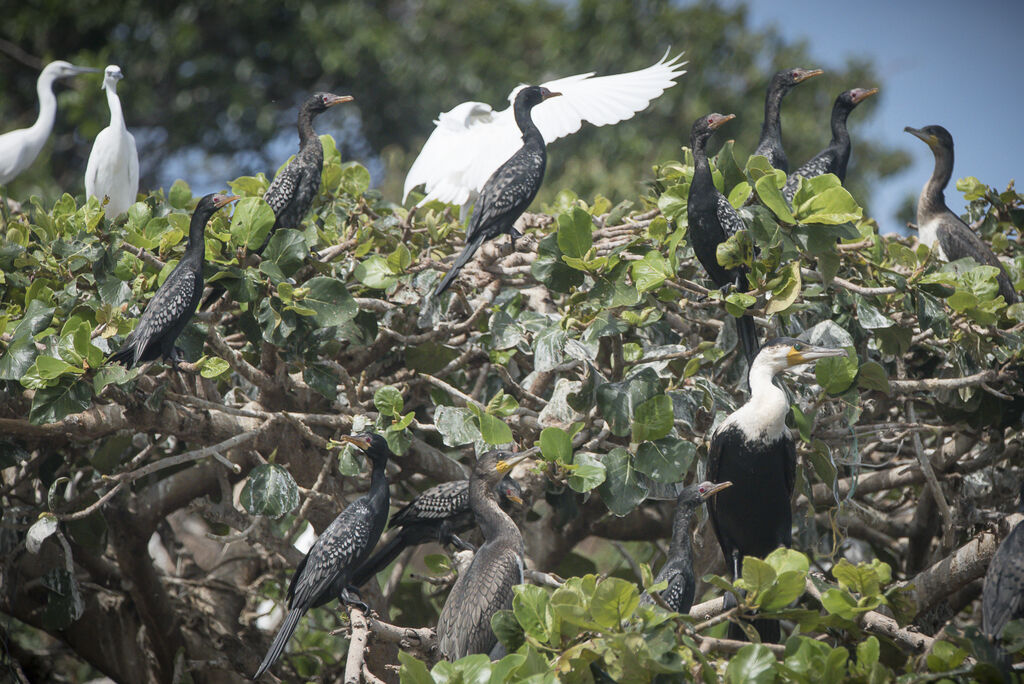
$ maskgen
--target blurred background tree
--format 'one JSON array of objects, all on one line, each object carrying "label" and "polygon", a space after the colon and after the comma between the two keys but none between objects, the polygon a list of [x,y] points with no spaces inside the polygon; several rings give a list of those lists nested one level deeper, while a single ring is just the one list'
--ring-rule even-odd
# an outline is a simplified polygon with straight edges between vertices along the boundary
[{"label": "blurred background tree", "polygon": [[[365,163],[387,199],[398,200],[404,175],[440,113],[466,100],[481,100],[503,109],[510,89],[521,82],[536,82],[581,72],[616,73],[649,66],[667,49],[686,52],[689,72],[646,111],[617,126],[599,130],[591,126],[552,147],[548,177],[539,199],[548,200],[561,188],[570,187],[584,197],[600,192],[614,200],[634,195],[656,162],[677,157],[694,118],[711,111],[736,113],[738,120],[729,130],[741,154],[754,148],[762,121],[763,93],[771,74],[782,67],[816,66],[804,43],[786,43],[775,30],[751,30],[745,7],[723,8],[707,2],[684,6],[664,0],[581,0],[572,4],[545,0],[449,3],[443,0],[253,1],[244,4],[101,2],[78,3],[29,2],[10,7],[0,32],[0,118],[2,131],[32,124],[36,113],[35,80],[42,65],[55,58],[95,66],[118,63],[127,76],[119,91],[139,147],[143,191],[168,186],[180,176],[201,192],[223,187],[226,180],[262,171],[270,175],[296,149],[295,107],[310,91],[325,89],[355,95],[355,105],[318,122],[319,131],[334,134],[345,156]],[[84,169],[91,143],[110,118],[97,79],[81,78],[58,87],[60,104],[54,136],[37,162],[8,188],[11,196],[55,198],[60,192],[82,193]],[[830,106],[836,93],[855,86],[885,86],[869,61],[858,61],[799,87],[786,100],[782,124],[788,156],[797,166],[827,144]],[[849,186],[870,211],[870,186],[907,165],[907,155],[856,136],[856,129],[871,117],[875,103],[868,100],[852,119],[855,141]]]}]

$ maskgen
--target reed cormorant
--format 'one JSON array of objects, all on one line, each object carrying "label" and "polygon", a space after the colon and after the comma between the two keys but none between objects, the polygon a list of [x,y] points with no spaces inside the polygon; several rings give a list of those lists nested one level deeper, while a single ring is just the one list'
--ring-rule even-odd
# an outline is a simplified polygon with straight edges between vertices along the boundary
[{"label": "reed cormorant", "polygon": [[[984,581],[982,604],[982,631],[991,638],[997,639],[1009,620],[1024,619],[1024,521],[1017,523],[998,548],[989,565]],[[1024,514],[1024,485],[1022,485],[1017,510]]]},{"label": "reed cormorant", "polygon": [[930,125],[920,129],[905,127],[905,131],[924,141],[932,150],[935,160],[935,166],[932,175],[921,191],[917,208],[918,241],[933,248],[937,242],[940,257],[948,262],[971,256],[978,264],[993,266],[999,269],[997,277],[999,292],[1008,304],[1018,302],[1019,298],[1001,262],[986,243],[958,216],[947,207],[944,197],[944,190],[952,176],[954,161],[954,146],[952,136],[943,126]]},{"label": "reed cormorant", "polygon": [[131,368],[142,362],[151,361],[162,356],[176,366],[181,359],[180,350],[175,347],[176,340],[192,317],[200,300],[204,284],[203,269],[205,258],[205,228],[208,221],[217,210],[238,197],[211,193],[200,199],[192,215],[188,243],[180,260],[149,302],[142,314],[136,327],[128,336],[123,345],[109,359]]},{"label": "reed cormorant", "polygon": [[322,606],[336,598],[347,604],[363,606],[351,582],[352,574],[366,558],[379,539],[386,524],[389,505],[389,488],[385,470],[389,458],[394,456],[383,437],[369,432],[353,437],[341,435],[340,439],[364,450],[372,466],[370,487],[368,492],[351,503],[317,538],[312,547],[296,568],[287,591],[288,612],[271,645],[253,678],[257,679],[278,659],[302,616],[311,608]]},{"label": "reed cormorant", "polygon": [[440,654],[448,660],[453,661],[473,653],[490,654],[498,642],[491,626],[491,618],[497,610],[512,608],[513,587],[523,582],[524,548],[522,536],[514,521],[500,507],[494,487],[504,474],[525,457],[502,451],[490,451],[479,457],[471,473],[469,488],[470,505],[485,540],[475,554],[469,567],[459,575],[443,607],[436,629]]},{"label": "reed cormorant", "polygon": [[522,134],[522,146],[490,176],[481,191],[466,233],[466,245],[434,292],[434,297],[439,296],[450,286],[463,266],[468,262],[483,243],[504,233],[509,234],[513,241],[521,235],[514,227],[515,222],[531,203],[542,183],[546,165],[546,142],[530,116],[532,108],[550,98],[561,94],[540,86],[527,86],[517,93],[513,107],[516,122]]},{"label": "reed cormorant", "polygon": [[822,69],[808,70],[800,68],[781,70],[773,76],[766,93],[763,124],[759,143],[753,154],[765,156],[773,167],[788,173],[788,160],[782,146],[781,133],[781,102],[785,95],[796,85],[810,78],[822,74]]}]

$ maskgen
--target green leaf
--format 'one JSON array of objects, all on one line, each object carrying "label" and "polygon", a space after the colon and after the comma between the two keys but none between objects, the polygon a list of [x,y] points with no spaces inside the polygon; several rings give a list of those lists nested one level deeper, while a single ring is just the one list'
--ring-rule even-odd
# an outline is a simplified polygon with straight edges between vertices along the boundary
[{"label": "green leaf", "polygon": [[635,508],[646,496],[647,490],[638,480],[637,472],[631,464],[629,453],[621,447],[617,447],[599,458],[606,468],[606,480],[597,488],[604,502],[611,512],[618,516],[625,516]]},{"label": "green leaf", "polygon": [[585,452],[576,452],[573,463],[574,467],[571,474],[567,480],[568,485],[575,491],[583,493],[590,491],[603,483],[606,479],[606,466],[592,454]]},{"label": "green leaf", "polygon": [[506,423],[499,418],[490,414],[477,410],[480,433],[484,441],[492,445],[499,445],[509,443],[513,441],[513,435],[511,430]]},{"label": "green leaf", "polygon": [[572,462],[572,456],[573,452],[571,439],[568,433],[560,428],[554,427],[547,427],[542,430],[540,436],[540,445],[542,457],[546,460],[560,463],[564,465]]},{"label": "green leaf", "polygon": [[548,593],[542,588],[534,585],[522,584],[514,587],[514,595],[512,605],[512,610],[517,620],[527,635],[542,643],[546,643],[555,635],[556,623],[556,618],[550,604]]},{"label": "green leaf", "polygon": [[858,222],[862,217],[863,211],[847,190],[843,188],[838,178],[831,173],[809,179],[805,178],[793,201],[794,213],[798,221],[803,224],[816,224],[835,225]]},{"label": "green leaf", "polygon": [[600,582],[597,586],[590,604],[590,611],[596,623],[609,630],[618,630],[622,621],[629,619],[633,614],[639,604],[639,595],[637,587],[634,583],[615,577],[609,577]]},{"label": "green leaf", "polygon": [[345,194],[352,197],[358,197],[364,193],[369,189],[371,182],[371,177],[369,171],[362,165],[357,162],[351,161],[342,164],[341,171],[341,178],[339,186],[340,190]]},{"label": "green leaf", "polygon": [[881,391],[886,394],[890,394],[890,387],[886,372],[881,365],[873,361],[869,361],[860,366],[856,379],[858,387],[865,389]]},{"label": "green leaf", "polygon": [[491,616],[491,628],[508,653],[514,653],[524,642],[524,630],[516,618],[513,610],[498,610]]},{"label": "green leaf", "polygon": [[774,288],[765,308],[766,314],[770,315],[786,311],[797,299],[801,293],[802,283],[799,261],[793,261],[781,272],[782,282]]},{"label": "green leaf", "polygon": [[207,356],[199,361],[200,374],[202,377],[211,379],[227,375],[230,370],[230,366],[227,361],[216,357],[211,357]]},{"label": "green leaf", "polygon": [[301,232],[293,229],[278,229],[272,236],[263,255],[264,263],[269,262],[277,266],[285,277],[291,277],[302,264],[308,252],[304,238]]},{"label": "green leaf", "polygon": [[642,293],[661,286],[665,280],[673,275],[672,269],[666,259],[658,251],[652,250],[646,253],[642,259],[632,262],[631,269],[631,275],[638,291]]},{"label": "green leaf", "polygon": [[92,395],[92,388],[91,383],[75,378],[65,378],[57,385],[36,390],[29,413],[29,422],[34,425],[52,423],[63,420],[66,416],[84,411],[91,405]]},{"label": "green leaf", "polygon": [[673,411],[671,399],[666,395],[662,394],[648,400],[636,407],[632,428],[633,441],[638,442],[658,440],[665,436],[671,431],[673,424]]},{"label": "green leaf", "polygon": [[558,220],[557,239],[558,247],[565,256],[580,258],[584,258],[593,244],[592,235],[593,222],[591,217],[585,210],[574,206],[570,212],[559,215]]},{"label": "green leaf", "polygon": [[373,401],[375,406],[380,413],[385,416],[398,416],[402,413],[404,406],[403,398],[400,392],[395,388],[391,386],[383,386],[375,392]]},{"label": "green leaf", "polygon": [[655,441],[646,441],[639,445],[634,465],[637,470],[649,476],[655,481],[665,483],[681,482],[695,460],[696,447],[693,443],[673,437],[666,437]]},{"label": "green leaf", "polygon": [[741,578],[736,581],[736,585],[750,592],[760,594],[770,588],[776,579],[776,572],[768,563],[754,556],[745,556],[742,561],[742,569]]},{"label": "green leaf", "polygon": [[191,203],[192,197],[192,193],[188,183],[180,179],[176,179],[173,183],[168,193],[168,199],[172,207],[176,209],[186,209]]},{"label": "green leaf", "polygon": [[273,210],[262,198],[254,197],[245,197],[237,201],[231,220],[230,228],[233,244],[245,247],[250,250],[256,250],[262,245],[274,224],[275,218]]},{"label": "green leaf", "polygon": [[340,326],[353,319],[358,312],[358,305],[342,282],[334,278],[320,276],[308,280],[304,286],[308,291],[301,303],[315,312],[314,319],[318,327],[327,327]]},{"label": "green leaf", "polygon": [[846,619],[851,620],[855,619],[857,614],[855,610],[857,603],[846,591],[839,589],[831,588],[822,593],[821,601],[823,606],[828,613],[840,616]]},{"label": "green leaf", "polygon": [[787,572],[793,572],[805,574],[809,571],[809,561],[806,555],[798,551],[783,547],[779,547],[770,553],[764,560],[780,575]]},{"label": "green leaf", "polygon": [[776,175],[763,175],[755,181],[755,190],[762,203],[781,221],[788,224],[795,224],[796,220],[793,216],[779,188]]},{"label": "green leaf", "polygon": [[445,445],[451,447],[457,447],[476,442],[482,438],[474,413],[468,409],[445,406],[438,406],[435,410],[434,423],[441,435]]},{"label": "green leaf", "polygon": [[716,259],[721,266],[728,270],[750,265],[753,259],[753,244],[748,230],[742,230],[730,236],[716,247]]},{"label": "green leaf", "polygon": [[672,186],[662,193],[658,200],[658,206],[665,218],[671,221],[678,221],[680,217],[685,217],[688,204],[689,183]]},{"label": "green leaf", "polygon": [[858,370],[858,359],[853,348],[849,347],[847,351],[847,357],[831,357],[822,359],[817,362],[815,368],[815,374],[818,384],[828,393],[834,395],[843,393],[852,385]]},{"label": "green leaf", "polygon": [[423,563],[431,574],[435,576],[445,576],[453,570],[450,558],[444,554],[427,554],[423,559]]},{"label": "green leaf", "polygon": [[425,664],[403,650],[398,650],[398,657],[401,665],[400,674],[400,684],[436,684],[429,670]]},{"label": "green leaf", "polygon": [[856,297],[857,309],[857,316],[859,324],[866,330],[874,330],[888,328],[894,326],[895,322],[884,314],[876,307],[871,304],[863,297]]},{"label": "green leaf", "polygon": [[37,553],[43,541],[57,531],[58,527],[58,521],[55,515],[50,512],[45,512],[40,514],[38,518],[29,529],[26,536],[26,548],[32,555]]},{"label": "green leaf", "polygon": [[274,518],[278,518],[290,512],[298,505],[299,499],[298,487],[289,472],[282,466],[272,463],[257,465],[250,473],[240,495],[240,501],[245,509],[252,515],[264,515]]},{"label": "green leaf", "polygon": [[770,650],[763,644],[750,644],[741,648],[728,662],[726,673],[726,680],[731,684],[766,684],[775,681],[776,659]]},{"label": "green leaf", "polygon": [[356,265],[354,272],[355,277],[364,285],[373,289],[387,290],[397,283],[398,279],[385,258],[375,254],[368,257],[363,261]]},{"label": "green leaf", "polygon": [[537,252],[537,257],[531,265],[531,275],[554,292],[566,293],[584,282],[584,273],[572,268],[563,261],[563,255],[557,244],[557,235],[551,234],[539,241]]}]

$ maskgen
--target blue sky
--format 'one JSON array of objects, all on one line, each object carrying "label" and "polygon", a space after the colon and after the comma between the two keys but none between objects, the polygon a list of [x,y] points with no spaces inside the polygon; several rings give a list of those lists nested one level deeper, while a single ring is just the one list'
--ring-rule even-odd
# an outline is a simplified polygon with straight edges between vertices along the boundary
[{"label": "blue sky", "polygon": [[[932,171],[933,158],[927,146],[903,131],[904,126],[944,125],[955,139],[954,180],[971,175],[1001,191],[1012,178],[1024,182],[1024,58],[1021,35],[1024,24],[1024,0],[994,0],[910,2],[868,0],[852,3],[798,0],[755,1],[748,3],[751,26],[760,28],[775,25],[786,39],[806,39],[810,52],[818,61],[805,67],[840,67],[850,58],[870,57],[883,79],[876,113],[867,124],[850,120],[854,146],[850,172],[856,173],[857,136],[876,138],[909,151],[914,161],[911,167],[873,190],[873,212],[883,233],[905,230],[896,221],[894,213],[907,194],[916,195]],[[946,201],[954,211],[962,212],[965,204],[951,182]],[[723,4],[734,7],[737,3],[726,0]]]}]

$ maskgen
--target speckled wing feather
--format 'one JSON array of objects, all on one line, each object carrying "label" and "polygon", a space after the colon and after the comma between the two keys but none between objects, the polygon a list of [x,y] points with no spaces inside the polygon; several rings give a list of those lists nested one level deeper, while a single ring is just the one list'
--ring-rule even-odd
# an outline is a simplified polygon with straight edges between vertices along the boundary
[{"label": "speckled wing feather", "polygon": [[716,193],[717,209],[717,214],[726,237],[727,238],[746,228],[735,208],[731,205],[726,197],[720,193]]},{"label": "speckled wing feather", "polygon": [[515,221],[530,204],[537,192],[543,179],[546,163],[546,156],[543,146],[524,145],[492,175],[483,188],[465,239],[470,243],[476,236],[483,236],[488,239],[510,230]]},{"label": "speckled wing feather", "polygon": [[392,516],[390,524],[392,528],[419,521],[430,520],[441,520],[449,518],[456,514],[469,511],[469,480],[454,480],[437,485],[424,491],[403,508]]},{"label": "speckled wing feather", "polygon": [[1024,523],[1018,523],[999,547],[990,564],[984,580],[983,599],[983,632],[996,638],[1009,620],[1024,618]]},{"label": "speckled wing feather", "polygon": [[309,209],[319,190],[322,171],[322,147],[319,154],[298,155],[276,176],[264,196],[264,200],[271,206],[276,218],[274,228],[298,228]]},{"label": "speckled wing feather", "polygon": [[202,289],[202,275],[183,260],[175,268],[147,305],[135,329],[129,335],[121,349],[112,358],[116,360],[130,360],[132,366],[137,365],[143,358],[150,346],[159,343],[162,337],[177,326],[183,328],[182,319],[188,320],[194,314]]},{"label": "speckled wing feather", "polygon": [[988,245],[961,220],[950,212],[950,215],[944,215],[936,229],[939,242],[947,259],[951,261],[966,257],[971,257],[980,264],[997,267],[1000,272],[998,276],[999,292],[1009,304],[1017,302],[1019,298],[1012,285],[1001,262]]},{"label": "speckled wing feather", "polygon": [[490,624],[491,617],[499,610],[512,608],[513,586],[523,582],[522,555],[511,548],[485,543],[477,552],[469,569],[459,576],[446,602],[438,622],[437,631],[440,651],[446,658],[453,660],[475,653],[489,653],[497,641]]},{"label": "speckled wing feather", "polygon": [[835,155],[831,149],[826,149],[801,166],[788,177],[782,193],[787,201],[792,202],[798,188],[800,177],[808,179],[829,173],[836,173],[835,164]]},{"label": "speckled wing feather", "polygon": [[673,610],[684,614],[688,612],[693,602],[695,591],[695,584],[691,577],[689,583],[675,561],[669,560],[662,568],[655,579],[655,583],[668,582],[668,587],[659,594],[662,600]]},{"label": "speckled wing feather", "polygon": [[288,590],[289,607],[299,606],[314,607],[322,605],[335,598],[349,580],[339,574],[339,569],[350,567],[368,551],[367,544],[371,531],[372,515],[365,497],[361,497],[344,510],[317,539],[310,551],[294,574]]}]

